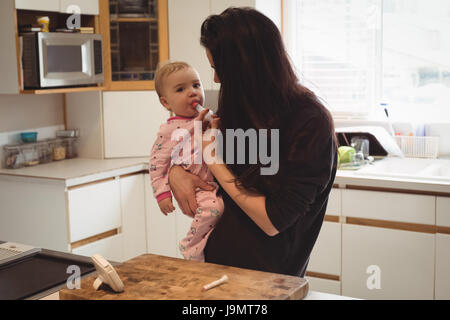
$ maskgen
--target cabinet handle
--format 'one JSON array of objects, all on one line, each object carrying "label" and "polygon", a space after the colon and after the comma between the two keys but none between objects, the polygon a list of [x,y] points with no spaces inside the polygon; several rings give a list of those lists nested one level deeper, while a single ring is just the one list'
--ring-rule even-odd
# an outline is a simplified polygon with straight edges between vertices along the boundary
[{"label": "cabinet handle", "polygon": [[115,229],[99,234],[71,243],[71,248],[72,250],[79,247],[98,241],[106,238],[111,237],[118,234],[119,233],[118,229]]}]

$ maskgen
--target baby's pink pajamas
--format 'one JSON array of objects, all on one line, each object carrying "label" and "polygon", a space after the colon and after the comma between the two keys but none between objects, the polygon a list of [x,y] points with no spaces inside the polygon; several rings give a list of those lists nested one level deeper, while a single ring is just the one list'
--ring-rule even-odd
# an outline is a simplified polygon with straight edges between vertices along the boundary
[{"label": "baby's pink pajamas", "polygon": [[[198,176],[204,181],[216,187],[215,190],[207,191],[197,188],[196,193],[196,199],[198,208],[190,228],[185,238],[180,241],[179,246],[181,252],[185,259],[201,261],[204,261],[204,255],[203,250],[206,245],[207,240],[212,230],[223,212],[224,206],[222,198],[216,194],[219,186],[214,182],[214,178],[206,165],[203,161],[199,164],[194,163],[195,156],[201,151],[198,148],[194,149],[194,118],[187,118],[175,116],[168,119],[167,123],[162,124],[158,133],[157,138],[151,150],[149,168],[153,193],[158,202],[172,196],[168,179],[168,171],[172,165],[181,165],[185,170]],[[172,135],[177,129],[181,129],[175,135],[179,139],[172,139]],[[186,134],[183,141],[182,137],[183,129]],[[186,155],[181,151],[186,150]]]}]

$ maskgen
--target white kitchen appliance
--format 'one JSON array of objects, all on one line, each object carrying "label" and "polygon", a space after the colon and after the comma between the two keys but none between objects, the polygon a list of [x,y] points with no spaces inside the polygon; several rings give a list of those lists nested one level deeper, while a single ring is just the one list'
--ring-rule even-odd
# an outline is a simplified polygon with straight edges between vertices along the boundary
[{"label": "white kitchen appliance", "polygon": [[21,35],[22,49],[22,58],[23,80],[25,89],[94,85],[104,82],[102,50],[102,36],[98,34],[84,34],[49,32],[37,32],[33,33],[26,33]]}]

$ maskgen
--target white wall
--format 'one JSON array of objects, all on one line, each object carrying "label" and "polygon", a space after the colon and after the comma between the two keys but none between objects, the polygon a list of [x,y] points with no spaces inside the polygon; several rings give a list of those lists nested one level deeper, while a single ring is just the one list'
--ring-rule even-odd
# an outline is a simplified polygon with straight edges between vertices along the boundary
[{"label": "white wall", "polygon": [[20,132],[29,131],[38,131],[38,140],[55,137],[55,130],[64,129],[63,94],[51,94],[47,95],[0,95],[0,159],[3,160],[3,146],[7,144],[20,143]]}]

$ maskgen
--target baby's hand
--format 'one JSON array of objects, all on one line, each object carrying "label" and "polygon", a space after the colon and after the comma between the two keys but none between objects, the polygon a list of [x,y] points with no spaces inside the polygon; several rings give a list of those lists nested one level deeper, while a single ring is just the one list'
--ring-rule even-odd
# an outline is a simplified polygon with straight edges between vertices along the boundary
[{"label": "baby's hand", "polygon": [[169,196],[169,198],[166,198],[160,201],[158,204],[160,208],[162,213],[165,215],[174,211],[175,209],[172,202],[172,200]]}]

